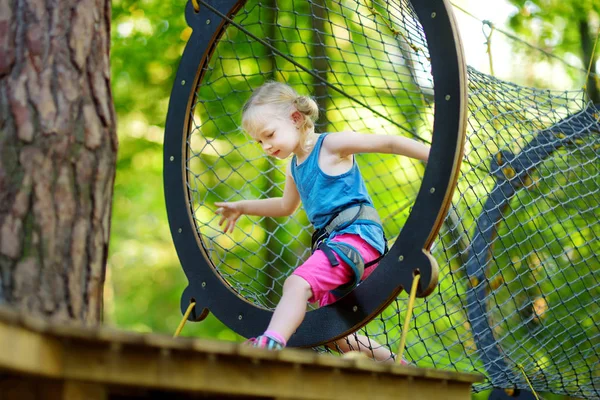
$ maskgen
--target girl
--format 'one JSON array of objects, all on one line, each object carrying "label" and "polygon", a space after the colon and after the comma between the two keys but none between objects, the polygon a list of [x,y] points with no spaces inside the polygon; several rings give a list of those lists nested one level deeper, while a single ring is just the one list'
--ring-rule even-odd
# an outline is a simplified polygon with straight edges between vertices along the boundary
[{"label": "girl", "polygon": [[[281,350],[304,319],[307,302],[319,302],[320,307],[331,304],[372,273],[386,248],[384,233],[354,158],[356,153],[391,153],[427,161],[430,147],[407,138],[388,135],[367,135],[354,132],[341,132],[316,135],[313,122],[318,118],[318,105],[309,97],[300,95],[288,85],[276,82],[268,82],[255,91],[242,110],[242,128],[261,145],[267,155],[281,159],[292,157],[288,165],[283,196],[279,198],[214,203],[225,232],[231,232],[241,214],[271,217],[289,216],[296,210],[301,201],[318,237],[313,236],[313,254],[285,280],[281,299],[264,334],[249,341],[255,346]],[[343,352],[358,348],[380,361],[392,360],[390,352],[382,346],[373,346],[374,350],[367,349],[368,338],[358,336],[358,342],[354,339],[342,339],[335,343]]]}]

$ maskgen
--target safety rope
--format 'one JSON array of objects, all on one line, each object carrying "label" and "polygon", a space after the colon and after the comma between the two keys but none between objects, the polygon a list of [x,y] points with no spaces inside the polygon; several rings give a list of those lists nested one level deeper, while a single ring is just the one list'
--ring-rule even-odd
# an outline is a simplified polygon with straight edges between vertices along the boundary
[{"label": "safety rope", "polygon": [[403,354],[405,349],[406,336],[408,331],[408,327],[410,323],[412,316],[414,301],[416,297],[417,286],[420,279],[420,273],[414,276],[412,285],[408,304],[407,308],[407,312],[404,323],[397,357],[396,360],[397,363],[402,363],[403,358]]},{"label": "safety rope", "polygon": [[527,383],[528,383],[529,387],[537,400],[539,400],[539,398],[536,392],[528,378],[523,367],[519,364],[516,365],[521,369],[521,370],[525,378]]},{"label": "safety rope", "polygon": [[191,0],[192,2],[192,3],[194,10],[196,13],[199,12],[200,8],[200,6],[198,2],[198,0]]},{"label": "safety rope", "polygon": [[[483,21],[482,29],[486,38],[486,42],[485,42],[487,49],[486,51],[488,55],[490,74],[491,76],[495,76],[493,67],[492,52],[491,46],[492,44],[491,40],[495,27],[490,21]],[[490,32],[486,34],[484,29],[486,25],[490,28]]]},{"label": "safety rope", "polygon": [[370,1],[371,5],[368,4],[366,0],[363,0],[364,5],[375,18],[379,17],[388,28],[395,37],[401,36],[409,47],[416,53],[420,53],[426,56],[426,58],[430,61],[430,57],[427,57],[425,53],[421,47],[417,46],[410,41],[406,35],[399,30],[394,28],[393,24],[387,19],[378,11],[375,8],[372,0]]},{"label": "safety rope", "polygon": [[587,83],[590,77],[591,72],[594,61],[595,52],[598,41],[598,39],[600,36],[600,26],[599,26],[595,42],[593,47],[587,72],[584,82],[583,89],[584,92],[587,92]]},{"label": "safety rope", "polygon": [[180,323],[173,336],[174,338],[178,337],[182,330],[192,310],[196,303],[195,302],[191,302],[186,311]]},{"label": "safety rope", "polygon": [[[482,23],[486,23],[486,22],[495,28],[495,30],[501,33],[511,39],[517,42],[521,43],[534,50],[538,51],[542,53],[546,56],[557,60],[567,66],[573,69],[585,72],[585,69],[573,65],[558,56],[547,51],[541,48],[537,47],[530,43],[512,34],[497,27],[495,27],[491,22],[483,20],[474,15],[463,8],[452,2],[451,4],[457,9],[474,19]],[[591,73],[595,76],[598,74]]]}]

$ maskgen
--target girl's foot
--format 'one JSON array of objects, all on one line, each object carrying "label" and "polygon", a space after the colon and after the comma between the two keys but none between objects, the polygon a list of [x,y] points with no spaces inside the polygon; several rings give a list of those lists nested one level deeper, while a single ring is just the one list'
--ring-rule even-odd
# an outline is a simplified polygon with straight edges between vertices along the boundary
[{"label": "girl's foot", "polygon": [[261,335],[256,338],[252,338],[248,339],[245,343],[253,347],[264,348],[270,350],[279,350],[283,349],[284,345],[278,341],[266,335]]}]

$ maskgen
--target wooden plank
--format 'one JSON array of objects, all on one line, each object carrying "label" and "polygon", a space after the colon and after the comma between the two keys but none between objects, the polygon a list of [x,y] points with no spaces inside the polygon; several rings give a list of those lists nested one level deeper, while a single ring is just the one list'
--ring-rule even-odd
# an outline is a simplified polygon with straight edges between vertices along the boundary
[{"label": "wooden plank", "polygon": [[109,396],[109,389],[105,385],[74,381],[65,381],[62,386],[62,400],[108,400]]},{"label": "wooden plank", "polygon": [[65,382],[57,380],[46,379],[35,376],[5,376],[0,379],[0,400],[38,400],[42,399],[47,400],[108,400],[108,389],[105,385],[99,384],[94,384],[72,381]]},{"label": "wooden plank", "polygon": [[228,396],[245,396],[288,399],[348,399],[397,398],[409,393],[413,399],[437,399],[442,392],[447,399],[470,399],[471,383],[481,380],[479,375],[378,363],[363,358],[349,359],[316,353],[310,350],[286,349],[276,352],[252,348],[233,343],[192,339],[173,339],[165,335],[145,335],[111,329],[79,327],[71,330],[64,325],[56,326],[30,318],[4,318],[0,309],[0,341],[3,347],[0,352],[0,370],[34,379],[41,377],[52,378],[64,383],[61,393],[69,393],[72,398],[102,399],[115,386],[172,392],[199,393]]},{"label": "wooden plank", "polygon": [[0,370],[3,369],[19,372],[26,374],[35,374],[50,377],[60,377],[63,370],[62,362],[64,345],[59,339],[52,337],[47,337],[37,332],[30,331],[19,326],[7,325],[0,321],[0,342],[2,345],[0,352]]}]

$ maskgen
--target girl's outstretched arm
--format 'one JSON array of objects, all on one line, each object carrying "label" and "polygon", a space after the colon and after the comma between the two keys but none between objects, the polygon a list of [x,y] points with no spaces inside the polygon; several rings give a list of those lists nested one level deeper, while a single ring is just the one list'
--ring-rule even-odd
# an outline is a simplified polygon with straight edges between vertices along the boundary
[{"label": "girl's outstretched arm", "polygon": [[221,215],[219,226],[225,223],[224,232],[232,232],[239,217],[244,214],[257,216],[274,217],[289,216],[297,209],[300,203],[300,197],[291,174],[289,165],[286,174],[286,181],[283,196],[264,199],[248,200],[244,200],[232,202],[218,202],[214,203],[217,208],[215,212],[217,215]]},{"label": "girl's outstretched arm", "polygon": [[365,134],[350,131],[331,133],[323,143],[323,146],[331,153],[338,153],[340,157],[345,158],[353,154],[362,153],[376,153],[397,154],[425,161],[427,161],[429,155],[430,147],[422,143],[406,137],[391,135]]}]

